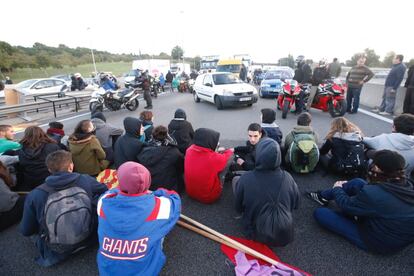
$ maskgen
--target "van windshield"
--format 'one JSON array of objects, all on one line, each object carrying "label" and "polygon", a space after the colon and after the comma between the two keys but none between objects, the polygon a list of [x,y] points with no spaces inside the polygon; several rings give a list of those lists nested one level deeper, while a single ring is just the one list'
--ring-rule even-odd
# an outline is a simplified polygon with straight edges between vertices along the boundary
[{"label": "van windshield", "polygon": [[241,64],[232,64],[228,65],[217,65],[217,67],[216,71],[219,72],[226,72],[235,73],[239,73],[241,69]]},{"label": "van windshield", "polygon": [[213,77],[214,84],[217,85],[232,84],[239,83],[240,81],[238,78],[231,74],[214,74]]}]

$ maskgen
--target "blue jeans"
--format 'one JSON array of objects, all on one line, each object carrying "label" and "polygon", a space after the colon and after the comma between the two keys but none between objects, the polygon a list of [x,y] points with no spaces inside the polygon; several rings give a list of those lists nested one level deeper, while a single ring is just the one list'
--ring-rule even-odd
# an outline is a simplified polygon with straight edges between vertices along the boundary
[{"label": "blue jeans", "polygon": [[360,99],[360,95],[361,93],[362,87],[358,88],[351,88],[349,87],[347,91],[346,99],[347,101],[347,111],[350,112],[356,113],[358,111]]},{"label": "blue jeans", "polygon": [[393,115],[396,98],[397,91],[392,92],[390,91],[394,89],[391,87],[385,87],[383,93],[381,105],[380,105],[379,109],[382,113],[384,111]]},{"label": "blue jeans", "polygon": [[319,208],[314,211],[314,217],[317,222],[322,226],[327,229],[335,233],[340,235],[361,249],[366,250],[368,249],[362,240],[357,227],[356,222],[346,217],[342,214],[334,211],[328,208]]},{"label": "blue jeans", "polygon": [[[342,188],[349,196],[353,196],[356,195],[367,182],[364,180],[360,178],[355,178],[343,184]],[[333,189],[331,188],[321,192],[320,195],[325,199],[330,200],[334,200]]]}]

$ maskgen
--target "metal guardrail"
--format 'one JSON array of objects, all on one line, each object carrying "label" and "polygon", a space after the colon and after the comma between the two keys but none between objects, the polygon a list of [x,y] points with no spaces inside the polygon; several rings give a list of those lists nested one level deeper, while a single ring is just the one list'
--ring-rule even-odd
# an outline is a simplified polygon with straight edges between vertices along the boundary
[{"label": "metal guardrail", "polygon": [[12,105],[6,105],[0,106],[0,118],[11,114],[24,112],[36,110],[36,112],[39,112],[39,109],[53,108],[54,116],[56,119],[57,115],[57,106],[61,107],[63,105],[75,105],[75,111],[78,112],[80,107],[80,104],[84,102],[89,100],[91,96],[90,93],[86,94],[70,95],[60,92],[55,93],[41,94],[33,96],[35,102]]}]

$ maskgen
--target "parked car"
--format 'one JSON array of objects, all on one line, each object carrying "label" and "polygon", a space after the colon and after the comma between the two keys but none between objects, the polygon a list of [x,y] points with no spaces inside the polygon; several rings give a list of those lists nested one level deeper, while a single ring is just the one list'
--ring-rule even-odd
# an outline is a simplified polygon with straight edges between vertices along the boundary
[{"label": "parked car", "polygon": [[21,82],[16,85],[16,89],[21,92],[27,95],[31,95],[42,94],[52,93],[65,92],[69,90],[69,88],[65,81],[58,79],[46,78],[48,79],[32,79],[26,80]]},{"label": "parked car", "polygon": [[200,75],[198,76],[194,85],[194,93],[193,95],[195,102],[200,102],[201,99],[215,104],[219,110],[227,106],[236,106],[245,105],[250,106],[258,101],[258,96],[256,88],[249,84],[243,82],[237,77],[235,77],[232,73],[224,72],[216,72]]},{"label": "parked car", "polygon": [[58,75],[52,76],[49,78],[56,79],[60,79],[64,81],[65,81],[66,85],[69,87],[71,86],[72,82],[71,76],[73,75],[68,74],[64,74],[62,75]]},{"label": "parked car", "polygon": [[291,71],[290,70],[286,70],[282,69],[284,70],[273,70],[267,71],[265,75],[263,80],[261,82],[259,92],[259,96],[263,98],[264,97],[277,97],[282,88],[283,83],[285,80],[292,79],[293,75]]}]

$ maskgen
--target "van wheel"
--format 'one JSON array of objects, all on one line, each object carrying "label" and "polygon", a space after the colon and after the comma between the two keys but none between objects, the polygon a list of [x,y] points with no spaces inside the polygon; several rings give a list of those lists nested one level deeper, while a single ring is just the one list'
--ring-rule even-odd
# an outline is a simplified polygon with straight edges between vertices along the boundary
[{"label": "van wheel", "polygon": [[221,100],[219,96],[215,96],[214,101],[216,106],[218,110],[222,110],[223,109],[223,105]]},{"label": "van wheel", "polygon": [[193,98],[196,103],[199,103],[200,101],[200,99],[195,91],[194,90]]}]

